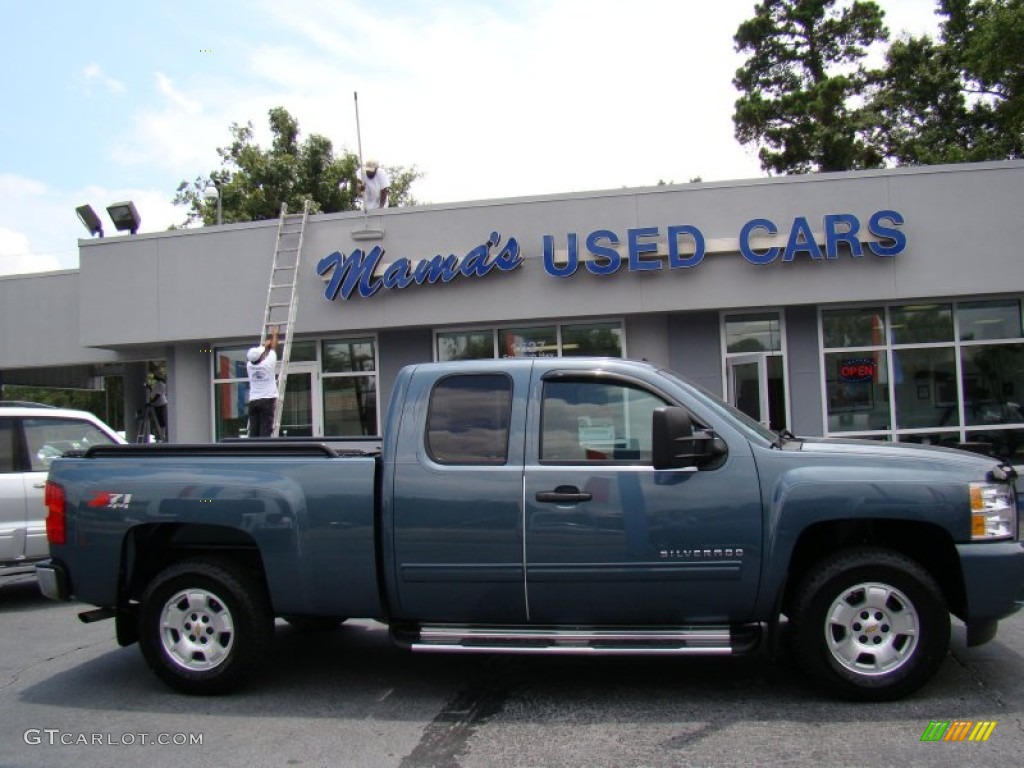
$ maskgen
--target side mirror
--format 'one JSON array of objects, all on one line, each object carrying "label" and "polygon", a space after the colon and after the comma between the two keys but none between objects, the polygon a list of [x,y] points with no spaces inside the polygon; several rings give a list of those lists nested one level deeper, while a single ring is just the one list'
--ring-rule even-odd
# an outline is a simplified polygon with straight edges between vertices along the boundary
[{"label": "side mirror", "polygon": [[704,431],[694,433],[692,421],[687,411],[683,408],[675,406],[666,406],[654,410],[652,414],[652,456],[654,469],[668,469],[694,467],[703,461],[724,452],[722,442],[712,434]]}]

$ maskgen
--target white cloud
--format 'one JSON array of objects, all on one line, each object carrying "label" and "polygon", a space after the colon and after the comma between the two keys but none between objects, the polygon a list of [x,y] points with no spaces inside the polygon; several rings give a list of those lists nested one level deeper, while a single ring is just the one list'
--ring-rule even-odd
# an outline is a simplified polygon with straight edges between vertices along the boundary
[{"label": "white cloud", "polygon": [[140,232],[153,232],[165,230],[172,224],[179,224],[186,218],[184,209],[173,206],[166,191],[158,189],[107,188],[95,186],[70,191],[55,191],[38,181],[8,174],[0,174],[0,275],[78,268],[78,239],[90,237],[74,211],[79,205],[89,204],[100,219],[106,236],[121,235],[114,228],[105,207],[115,201],[130,200],[134,202],[142,220]]},{"label": "white cloud", "polygon": [[94,81],[98,82],[111,93],[123,94],[126,90],[124,83],[107,75],[97,63],[90,63],[83,71],[83,75],[87,81]]},{"label": "white cloud", "polygon": [[0,227],[0,275],[42,272],[56,270],[61,268],[59,259],[53,255],[32,253],[28,237],[24,233],[13,231]]}]

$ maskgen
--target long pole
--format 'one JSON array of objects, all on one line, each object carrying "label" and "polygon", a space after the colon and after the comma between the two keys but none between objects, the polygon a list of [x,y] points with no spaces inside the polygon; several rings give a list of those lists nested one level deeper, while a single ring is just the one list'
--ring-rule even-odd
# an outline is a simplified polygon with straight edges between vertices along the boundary
[{"label": "long pole", "polygon": [[359,177],[363,184],[363,199],[364,229],[368,229],[367,194],[365,172],[362,149],[358,102],[358,93],[354,92],[355,115],[357,132],[357,142],[359,157],[359,169],[358,171]]}]

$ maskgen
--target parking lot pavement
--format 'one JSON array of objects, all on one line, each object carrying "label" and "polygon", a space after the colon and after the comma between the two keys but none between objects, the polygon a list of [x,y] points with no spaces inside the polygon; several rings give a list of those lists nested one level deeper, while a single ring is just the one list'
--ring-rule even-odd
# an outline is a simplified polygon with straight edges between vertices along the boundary
[{"label": "parking lot pavement", "polygon": [[[472,768],[574,766],[603,767],[900,765],[1019,766],[1024,745],[1024,616],[1004,621],[994,642],[973,650],[964,647],[962,626],[954,629],[953,650],[936,679],[915,696],[892,704],[854,705],[827,698],[806,684],[787,659],[606,659],[436,655],[414,655],[390,646],[385,628],[373,622],[349,622],[335,632],[309,635],[280,624],[273,659],[265,673],[236,695],[194,698],[169,691],[150,673],[136,647],[117,648],[111,621],[82,625],[75,615],[86,607],[45,601],[30,580],[0,586],[0,766],[176,766],[184,762],[236,766],[340,766]],[[921,742],[931,721],[995,722],[985,743]]]}]

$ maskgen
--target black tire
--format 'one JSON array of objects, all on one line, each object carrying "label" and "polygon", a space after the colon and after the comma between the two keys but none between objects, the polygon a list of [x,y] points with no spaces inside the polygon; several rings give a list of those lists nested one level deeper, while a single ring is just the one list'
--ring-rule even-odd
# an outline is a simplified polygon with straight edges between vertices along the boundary
[{"label": "black tire", "polygon": [[792,641],[796,660],[810,676],[842,698],[861,701],[885,701],[901,698],[920,688],[933,676],[947,655],[950,639],[950,620],[947,604],[936,581],[918,563],[896,552],[879,548],[858,548],[836,554],[812,568],[799,585],[792,613]]},{"label": "black tire", "polygon": [[281,618],[295,629],[304,632],[325,632],[335,630],[348,619],[341,617],[298,615],[286,615]]},{"label": "black tire", "polygon": [[145,590],[139,616],[139,641],[142,652],[150,667],[169,686],[184,693],[203,695],[226,693],[240,686],[267,654],[273,639],[273,622],[263,588],[239,566],[224,560],[190,559],[171,565],[155,577]]}]

